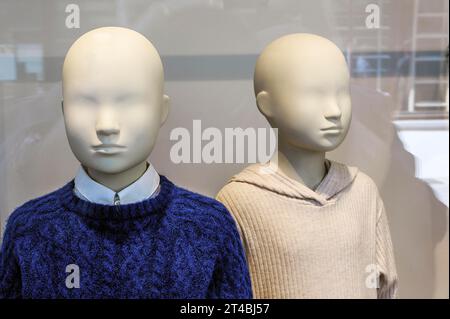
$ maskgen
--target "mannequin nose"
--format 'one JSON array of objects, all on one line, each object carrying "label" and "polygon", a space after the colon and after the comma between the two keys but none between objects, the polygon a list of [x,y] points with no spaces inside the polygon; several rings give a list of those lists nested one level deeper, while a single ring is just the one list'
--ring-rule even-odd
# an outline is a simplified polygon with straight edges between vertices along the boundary
[{"label": "mannequin nose", "polygon": [[340,107],[336,101],[330,101],[330,103],[328,103],[325,113],[325,117],[328,119],[333,119],[338,120],[341,118],[342,114],[341,108]]},{"label": "mannequin nose", "polygon": [[114,116],[111,111],[105,110],[99,113],[98,119],[96,125],[96,131],[98,135],[103,135],[110,136],[108,135],[118,134],[120,131],[116,120]]},{"label": "mannequin nose", "polygon": [[97,129],[97,134],[102,135],[109,135],[118,134],[119,132],[119,130],[117,128],[113,127],[102,127]]}]

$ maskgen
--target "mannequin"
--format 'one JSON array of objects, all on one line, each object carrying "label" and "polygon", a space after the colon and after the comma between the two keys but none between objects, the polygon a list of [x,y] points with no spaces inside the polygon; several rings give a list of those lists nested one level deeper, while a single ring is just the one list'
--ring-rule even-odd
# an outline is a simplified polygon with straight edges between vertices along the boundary
[{"label": "mannequin", "polygon": [[48,194],[26,202],[12,213],[7,224],[0,257],[0,298],[251,298],[252,294],[245,257],[234,220],[223,205],[214,200],[176,186],[165,176],[159,175],[147,159],[152,151],[160,128],[168,116],[169,98],[164,93],[164,75],[162,62],[156,49],[143,35],[127,28],[107,27],[93,30],[80,37],[70,48],[65,59],[62,73],[64,122],[70,147],[81,164],[78,175],[62,187]]},{"label": "mannequin", "polygon": [[335,44],[324,38],[310,34],[291,34],[276,40],[267,46],[257,60],[254,77],[254,85],[257,107],[273,128],[278,129],[278,149],[269,163],[252,165],[232,178],[217,195],[217,199],[225,204],[236,220],[247,255],[252,280],[254,296],[260,298],[391,298],[396,297],[397,279],[391,241],[383,204],[376,187],[372,180],[357,168],[326,159],[326,152],[333,150],[341,144],[347,134],[351,120],[350,76],[343,54]]}]

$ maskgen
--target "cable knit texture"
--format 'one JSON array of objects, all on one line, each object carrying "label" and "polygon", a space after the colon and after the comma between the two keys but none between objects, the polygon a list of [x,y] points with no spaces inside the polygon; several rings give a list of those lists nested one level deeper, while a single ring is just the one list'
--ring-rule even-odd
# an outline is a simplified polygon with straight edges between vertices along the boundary
[{"label": "cable knit texture", "polygon": [[383,204],[375,184],[368,176],[356,168],[326,159],[327,174],[315,190],[311,190],[306,186],[288,177],[267,164],[256,164],[249,167],[231,179],[217,195],[217,199],[225,204],[237,222],[239,231],[246,250],[255,298],[392,298],[396,296],[397,288],[397,276],[388,224]]},{"label": "cable knit texture", "polygon": [[[73,193],[74,180],[54,192],[29,201],[16,209],[10,217],[5,232],[0,255],[0,298],[252,298],[250,278],[244,253],[235,222],[225,207],[219,202],[176,186],[165,177],[161,175],[161,188],[158,196],[137,203],[115,206],[92,203],[79,198]],[[79,267],[80,287],[67,286],[65,281],[76,273],[66,266],[74,264]]]}]

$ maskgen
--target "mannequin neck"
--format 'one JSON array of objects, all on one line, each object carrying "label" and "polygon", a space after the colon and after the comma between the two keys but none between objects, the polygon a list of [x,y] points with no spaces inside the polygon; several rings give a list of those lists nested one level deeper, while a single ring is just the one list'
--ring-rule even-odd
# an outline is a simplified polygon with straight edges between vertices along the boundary
[{"label": "mannequin neck", "polygon": [[295,180],[303,184],[314,191],[325,176],[327,172],[325,164],[325,152],[309,150],[297,147],[281,139],[279,140],[278,151],[272,159],[272,162],[277,163],[278,166],[278,170],[290,178]]},{"label": "mannequin neck", "polygon": [[128,169],[128,170],[116,174],[112,174],[101,172],[97,170],[89,168],[85,169],[88,174],[92,179],[101,184],[116,192],[118,192],[130,185],[140,178],[145,172],[147,168],[147,161],[143,161],[137,165]]}]

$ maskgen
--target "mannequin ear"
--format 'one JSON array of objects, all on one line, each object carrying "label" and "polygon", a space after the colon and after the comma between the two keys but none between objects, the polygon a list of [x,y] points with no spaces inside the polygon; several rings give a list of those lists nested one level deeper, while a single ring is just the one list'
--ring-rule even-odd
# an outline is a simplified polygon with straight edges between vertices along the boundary
[{"label": "mannequin ear", "polygon": [[169,113],[170,105],[170,97],[164,94],[163,96],[162,105],[161,118],[160,123],[161,127],[165,122],[167,119]]},{"label": "mannequin ear", "polygon": [[262,91],[257,94],[256,99],[257,105],[260,112],[268,119],[272,118],[273,114],[272,113],[271,104],[271,99],[269,93],[265,91]]}]

